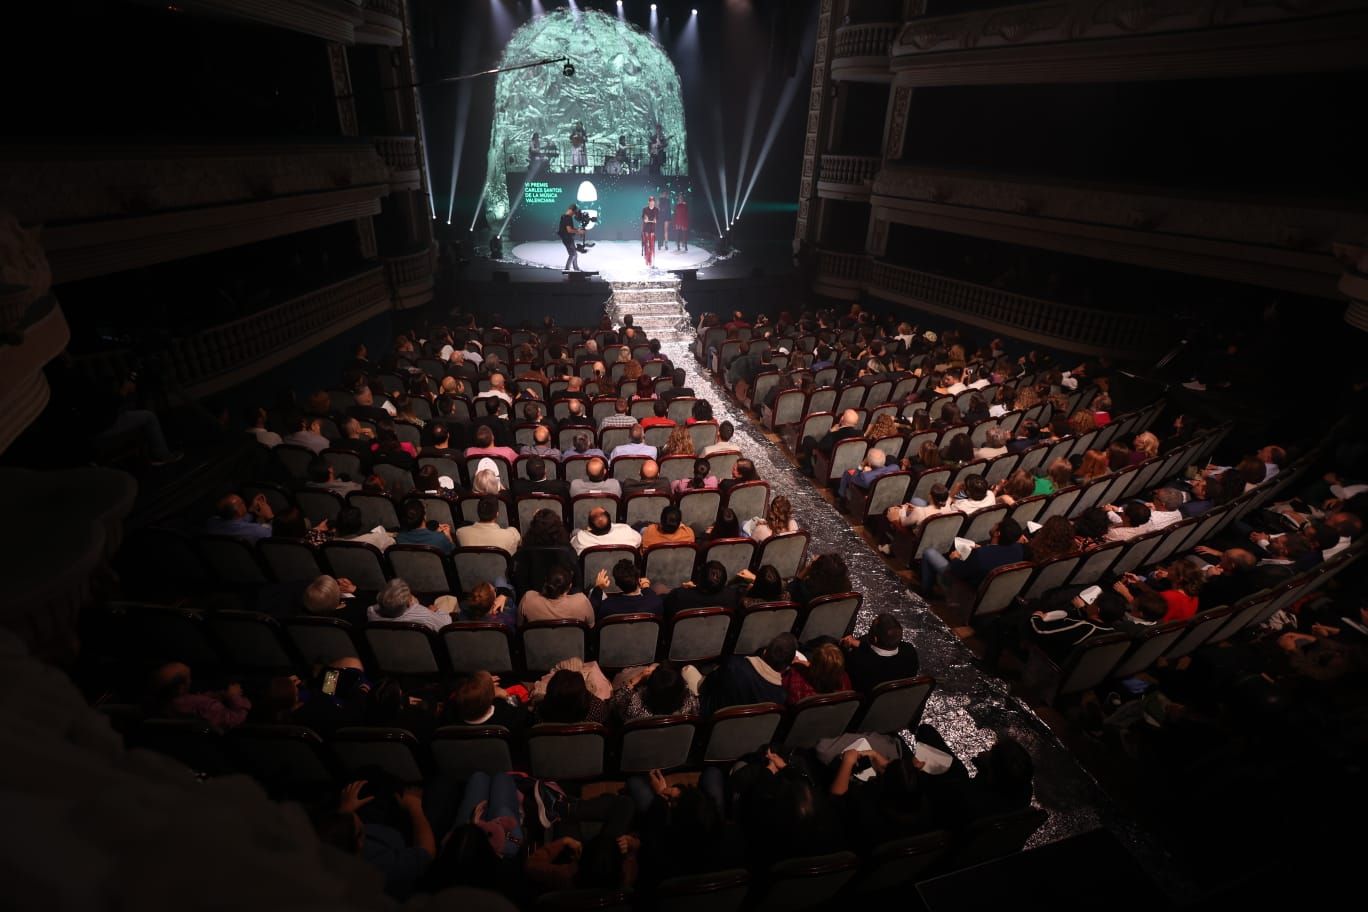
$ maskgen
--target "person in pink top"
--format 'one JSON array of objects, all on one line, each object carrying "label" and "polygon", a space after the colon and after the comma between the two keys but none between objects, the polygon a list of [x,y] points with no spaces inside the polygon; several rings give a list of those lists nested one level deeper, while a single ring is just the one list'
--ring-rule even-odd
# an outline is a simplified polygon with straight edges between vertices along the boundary
[{"label": "person in pink top", "polygon": [[481,425],[476,430],[474,436],[475,445],[465,451],[465,458],[480,457],[496,457],[504,459],[511,465],[516,461],[518,454],[514,449],[504,446],[495,446],[493,431],[486,425]]},{"label": "person in pink top", "polygon": [[253,704],[243,695],[240,683],[231,683],[224,691],[196,693],[190,692],[191,670],[187,664],[172,661],[157,670],[153,683],[156,690],[156,705],[168,714],[177,717],[192,717],[202,719],[220,733],[244,723]]}]

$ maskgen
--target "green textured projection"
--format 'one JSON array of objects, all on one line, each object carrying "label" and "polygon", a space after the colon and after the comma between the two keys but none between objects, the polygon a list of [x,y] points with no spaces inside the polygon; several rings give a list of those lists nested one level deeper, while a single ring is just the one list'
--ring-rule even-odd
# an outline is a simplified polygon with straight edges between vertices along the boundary
[{"label": "green textured projection", "polygon": [[504,66],[565,55],[575,64],[576,76],[565,77],[559,64],[501,74],[498,78],[485,189],[485,205],[490,221],[505,219],[509,210],[506,173],[526,169],[531,135],[539,132],[543,149],[553,142],[559,154],[550,161],[550,171],[566,171],[572,166],[569,135],[576,121],[581,121],[588,136],[588,171],[616,151],[619,136],[625,134],[635,162],[645,168],[650,134],[658,121],[668,138],[666,174],[687,172],[686,135],[680,78],[668,55],[649,34],[608,14],[590,10],[575,12],[563,8],[528,22],[515,30],[498,64]]}]

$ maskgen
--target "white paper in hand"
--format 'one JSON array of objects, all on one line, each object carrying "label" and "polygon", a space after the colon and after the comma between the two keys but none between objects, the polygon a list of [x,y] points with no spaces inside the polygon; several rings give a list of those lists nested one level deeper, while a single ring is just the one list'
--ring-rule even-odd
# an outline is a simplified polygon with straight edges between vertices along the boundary
[{"label": "white paper in hand", "polygon": [[954,537],[954,549],[962,559],[968,556],[977,545],[973,541],[966,538],[958,537]]}]

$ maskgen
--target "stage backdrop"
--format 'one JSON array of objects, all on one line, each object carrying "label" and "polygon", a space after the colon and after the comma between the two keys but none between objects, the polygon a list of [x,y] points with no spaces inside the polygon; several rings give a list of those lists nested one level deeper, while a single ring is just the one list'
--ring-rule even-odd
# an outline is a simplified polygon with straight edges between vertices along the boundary
[{"label": "stage backdrop", "polygon": [[[589,137],[590,165],[601,165],[605,150],[616,147],[618,135],[626,134],[630,145],[643,146],[657,121],[669,138],[669,159],[677,172],[687,160],[687,141],[680,78],[668,55],[650,35],[629,23],[599,11],[559,9],[528,22],[515,31],[501,57],[500,67],[551,57],[568,56],[576,67],[576,76],[565,77],[559,64],[501,74],[498,78],[485,189],[485,210],[489,223],[498,231],[519,199],[510,199],[508,172],[525,170],[531,134],[538,131],[543,143],[554,142],[559,152],[545,174],[533,178],[577,189],[580,180],[589,179],[597,185],[604,175],[556,175],[569,166],[569,134],[576,121],[581,121]],[[563,196],[558,198],[561,212],[567,204]],[[554,232],[555,216],[549,218]]]},{"label": "stage backdrop", "polygon": [[509,171],[507,178],[507,191],[510,199],[518,201],[502,237],[516,242],[538,240],[555,240],[560,217],[571,202],[599,218],[586,232],[587,240],[633,240],[640,237],[640,216],[650,194],[659,197],[667,183],[686,192],[682,179],[653,178],[643,174],[619,176],[603,174],[573,174]]}]

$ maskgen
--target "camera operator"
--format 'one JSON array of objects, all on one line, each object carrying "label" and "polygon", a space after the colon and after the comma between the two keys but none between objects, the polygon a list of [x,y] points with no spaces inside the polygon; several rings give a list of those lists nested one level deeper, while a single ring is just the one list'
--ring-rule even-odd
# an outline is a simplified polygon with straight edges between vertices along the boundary
[{"label": "camera operator", "polygon": [[557,233],[567,252],[567,260],[563,270],[580,271],[577,260],[577,250],[575,242],[575,235],[577,230],[575,226],[577,210],[576,206],[571,204],[560,218]]}]

